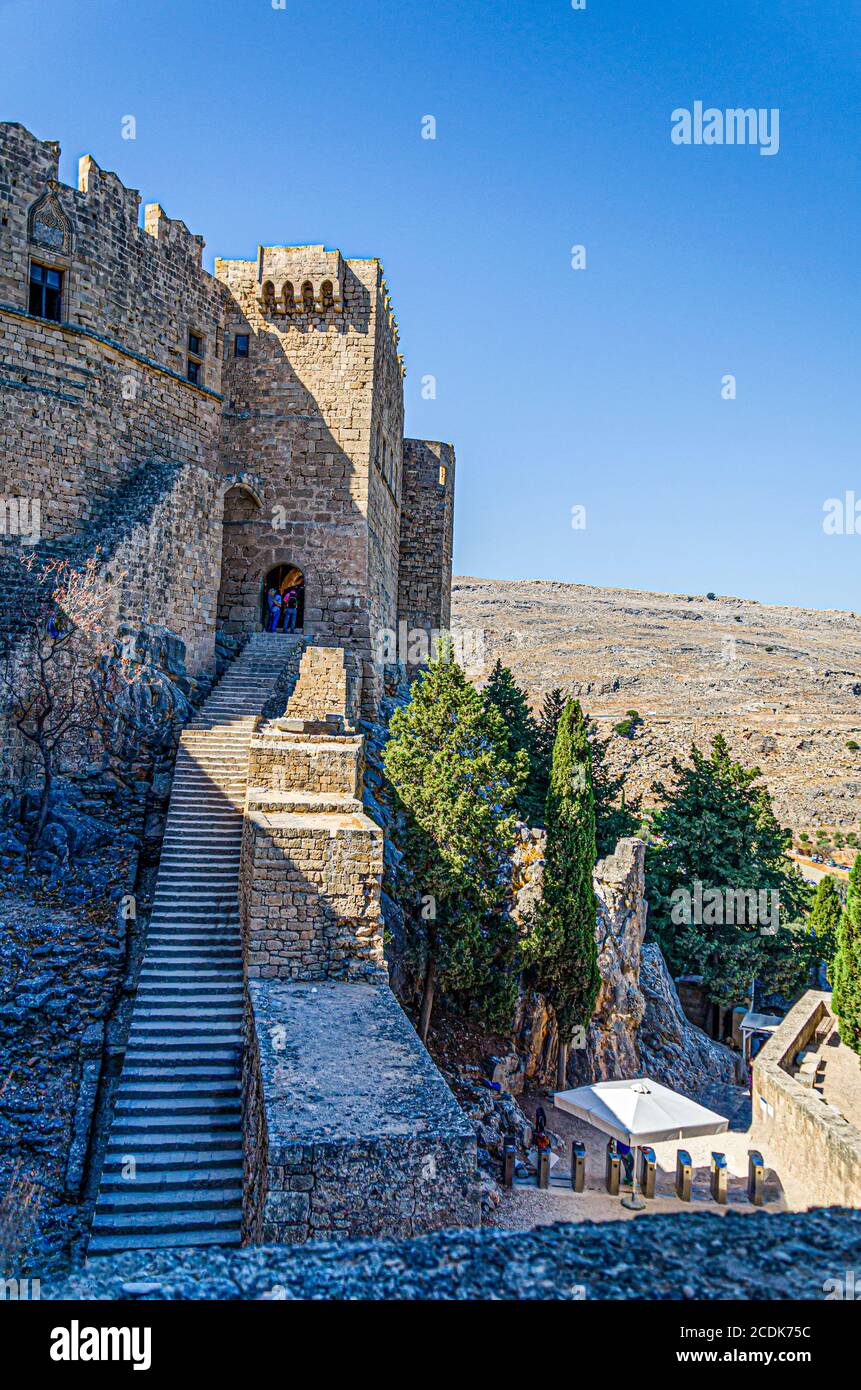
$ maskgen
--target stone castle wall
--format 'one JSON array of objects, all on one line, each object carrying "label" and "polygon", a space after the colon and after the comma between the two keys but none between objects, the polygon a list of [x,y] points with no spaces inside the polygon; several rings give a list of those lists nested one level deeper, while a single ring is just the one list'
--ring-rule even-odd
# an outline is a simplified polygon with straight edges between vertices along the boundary
[{"label": "stone castle wall", "polygon": [[771,1163],[791,1180],[793,1192],[809,1206],[861,1207],[861,1133],[818,1093],[801,1085],[787,1070],[798,1052],[807,1047],[830,1017],[830,993],[808,990],[796,1003],[754,1059],[752,1066],[752,1141],[767,1148]]},{"label": "stone castle wall", "polygon": [[[224,291],[200,266],[203,242],[155,205],[146,209],[146,230],[138,226],[139,195],[87,157],[80,161],[77,190],[58,182],[58,145],[39,141],[19,125],[0,125],[0,207],[3,253],[0,260],[0,445],[3,457],[0,494],[39,499],[42,535],[52,537],[72,531],[96,515],[100,503],[143,464],[156,460],[213,465],[216,456],[220,410],[220,357],[218,337]],[[34,261],[63,273],[61,323],[33,317],[28,312],[30,267]],[[205,344],[204,386],[185,380],[188,329],[201,334]]]},{"label": "stone castle wall", "polygon": [[[411,626],[447,624],[450,591],[453,452],[446,446],[403,443],[403,372],[396,324],[379,260],[348,260],[322,247],[263,247],[256,261],[217,261],[215,278],[201,268],[202,240],[155,204],[147,205],[140,226],[140,196],[88,156],[80,160],[77,188],[59,183],[59,147],[12,123],[0,128],[0,630],[8,626],[14,597],[15,554],[30,543],[14,532],[10,507],[38,504],[43,551],[81,560],[97,547],[124,587],[118,602],[106,602],[106,618],[160,621],[185,641],[192,674],[212,661],[216,626],[244,635],[260,628],[264,576],[274,565],[294,564],[304,575],[304,632],[353,652],[359,663],[364,714],[374,715],[388,654],[379,639],[408,614]],[[60,322],[29,313],[29,280],[34,261],[63,275]],[[118,540],[112,533],[116,511],[149,470],[159,484]],[[202,340],[201,381],[188,381],[189,332]],[[449,484],[440,491],[438,455],[445,450]],[[162,481],[160,467],[186,470],[181,481]],[[237,354],[238,334],[248,337],[248,355]]]},{"label": "stone castle wall", "polygon": [[[409,439],[404,441],[404,507],[400,545],[398,611],[400,620],[406,623],[407,631],[445,632],[450,624],[455,460],[452,445]],[[404,660],[410,655],[400,654]]]},{"label": "stone castle wall", "polygon": [[[305,580],[304,631],[325,641],[353,647],[368,665],[372,659],[372,633],[380,626],[393,625],[396,616],[403,416],[401,369],[379,261],[347,261],[321,247],[266,247],[257,262],[218,260],[215,271],[229,289],[224,384],[223,459],[229,471],[251,471],[262,480],[264,499],[259,507],[241,499],[226,537],[220,618],[228,630],[243,630],[257,617],[261,576],[281,562],[299,567]],[[236,356],[236,334],[248,335],[248,356]],[[383,478],[382,459],[395,462],[388,481]],[[379,674],[368,670],[365,677],[372,693]]]}]

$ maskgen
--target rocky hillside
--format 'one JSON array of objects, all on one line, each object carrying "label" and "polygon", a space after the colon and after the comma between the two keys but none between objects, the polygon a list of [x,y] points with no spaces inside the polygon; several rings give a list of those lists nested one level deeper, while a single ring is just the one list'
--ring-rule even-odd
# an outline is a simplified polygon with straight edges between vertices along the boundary
[{"label": "rocky hillside", "polygon": [[734,754],[764,770],[780,818],[797,830],[812,827],[857,828],[861,798],[861,750],[847,745],[861,742],[861,617],[855,613],[772,606],[727,596],[671,595],[544,581],[509,581],[457,578],[452,589],[452,627],[473,634],[464,647],[481,653],[471,672],[480,680],[501,657],[538,707],[545,692],[557,685],[571,690],[608,735],[630,708],[643,717],[632,739],[612,734],[610,765],[626,768],[629,786],[653,805],[652,781],[669,779],[671,756],[685,756],[692,740],[705,746],[717,730],[723,732]]}]

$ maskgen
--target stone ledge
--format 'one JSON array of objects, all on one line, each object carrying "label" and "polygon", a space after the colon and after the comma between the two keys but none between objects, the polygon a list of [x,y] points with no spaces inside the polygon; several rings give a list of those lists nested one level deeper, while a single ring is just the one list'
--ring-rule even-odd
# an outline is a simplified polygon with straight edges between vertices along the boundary
[{"label": "stone ledge", "polygon": [[861,1212],[826,1210],[800,1214],[654,1215],[628,1222],[557,1224],[523,1232],[486,1229],[436,1232],[416,1239],[319,1242],[302,1247],[272,1246],[240,1250],[154,1251],[103,1258],[58,1283],[42,1284],[42,1299],[129,1298],[133,1281],[147,1281],[149,1288],[139,1296],[151,1299],[259,1299],[269,1297],[334,1300],[572,1300],[574,1287],[582,1287],[585,1300],[672,1299],[823,1300],[825,1282],[861,1266]]},{"label": "stone ledge", "polygon": [[322,1232],[412,1235],[447,1225],[471,1226],[480,1220],[475,1133],[387,986],[322,981],[314,985],[255,979],[248,983],[262,1088],[261,1139],[268,1155],[263,1195],[247,1225],[261,1239],[298,1243]]}]

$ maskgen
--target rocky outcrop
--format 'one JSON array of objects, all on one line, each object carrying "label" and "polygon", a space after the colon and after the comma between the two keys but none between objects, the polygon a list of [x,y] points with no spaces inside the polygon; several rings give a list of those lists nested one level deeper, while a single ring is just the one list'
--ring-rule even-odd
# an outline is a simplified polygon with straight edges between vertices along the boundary
[{"label": "rocky outcrop", "polygon": [[638,1033],[646,1005],[639,984],[641,948],[645,931],[645,846],[643,841],[631,838],[620,840],[613,854],[598,862],[593,878],[598,910],[596,931],[601,982],[593,1019],[586,1032],[584,1046],[571,1048],[568,1073],[572,1084],[636,1075],[639,1070]]},{"label": "rocky outcrop", "polygon": [[[733,1088],[736,1078],[735,1054],[714,1041],[687,1020],[658,945],[644,942],[648,910],[645,895],[645,845],[639,838],[619,840],[615,852],[596,864],[593,880],[597,904],[596,934],[601,981],[594,1016],[581,1045],[570,1048],[567,1080],[574,1085],[644,1073],[698,1099],[710,1095],[727,1104],[726,1088]],[[518,998],[510,1052],[496,1058],[491,1079],[513,1095],[530,1085],[553,1086],[558,1042],[554,1012],[542,995],[523,987]],[[512,917],[523,927],[540,901],[543,872],[544,833],[522,826],[514,857]]]},{"label": "rocky outcrop", "polygon": [[658,945],[650,942],[642,947],[640,966],[640,988],[645,1006],[638,1039],[640,1058],[643,1071],[675,1089],[701,1099],[714,1090],[736,1084],[736,1055],[728,1048],[710,1038],[700,1029],[689,1022],[683,1012],[677,991]]}]

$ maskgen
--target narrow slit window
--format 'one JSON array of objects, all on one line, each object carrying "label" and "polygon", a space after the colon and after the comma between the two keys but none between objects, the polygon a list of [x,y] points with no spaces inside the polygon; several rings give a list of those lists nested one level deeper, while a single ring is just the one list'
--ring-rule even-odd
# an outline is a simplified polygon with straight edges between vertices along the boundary
[{"label": "narrow slit window", "polygon": [[189,331],[188,336],[187,379],[194,384],[202,384],[203,376],[203,361],[205,353],[205,346],[203,336],[193,331]]}]

